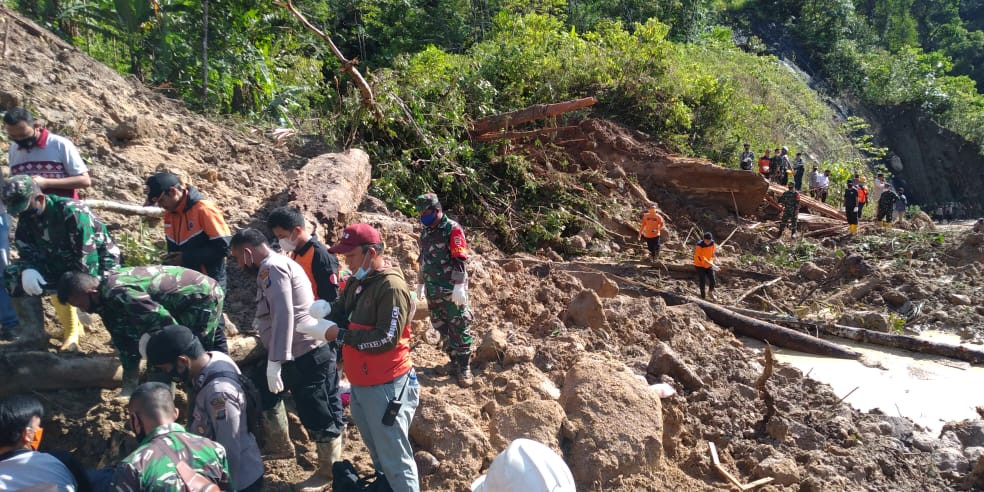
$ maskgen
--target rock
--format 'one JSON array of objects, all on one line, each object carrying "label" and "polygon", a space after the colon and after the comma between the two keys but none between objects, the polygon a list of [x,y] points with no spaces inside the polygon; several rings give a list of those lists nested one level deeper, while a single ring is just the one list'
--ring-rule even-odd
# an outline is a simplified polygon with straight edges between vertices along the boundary
[{"label": "rock", "polygon": [[881,293],[883,300],[888,304],[894,307],[902,306],[909,300],[905,295],[894,289],[887,289]]},{"label": "rock", "polygon": [[950,293],[947,298],[950,303],[956,305],[964,305],[968,306],[973,304],[972,300],[967,296],[962,294]]},{"label": "rock", "polygon": [[827,272],[812,262],[806,262],[799,268],[799,275],[809,280],[816,281],[820,281],[826,278]]},{"label": "rock", "polygon": [[439,460],[427,451],[419,450],[414,453],[414,459],[418,469],[418,473],[422,476],[430,475],[437,471],[440,464]]},{"label": "rock", "polygon": [[964,454],[967,458],[970,463],[977,463],[984,455],[984,447],[968,447],[963,450]]},{"label": "rock", "polygon": [[886,316],[880,313],[874,312],[870,312],[864,314],[864,327],[871,330],[882,332],[886,332],[890,331],[891,326]]},{"label": "rock", "polygon": [[592,290],[581,290],[572,300],[569,304],[565,316],[564,321],[569,324],[594,328],[600,328],[607,324],[607,322],[599,296]]},{"label": "rock", "polygon": [[20,107],[22,102],[23,97],[19,94],[14,92],[9,92],[5,90],[0,91],[0,109],[5,110],[13,108]]},{"label": "rock", "polygon": [[658,341],[647,366],[647,375],[658,380],[663,375],[668,375],[672,377],[683,384],[685,388],[692,391],[700,389],[704,387],[704,382],[693,371],[687,364],[683,362],[674,350],[670,346],[663,342]]},{"label": "rock", "polygon": [[496,327],[492,327],[483,337],[475,353],[474,360],[477,362],[498,362],[501,358],[508,344],[507,334],[503,331]]},{"label": "rock", "polygon": [[389,211],[384,201],[371,195],[366,195],[362,202],[359,204],[358,211],[370,213],[389,214]]},{"label": "rock", "polygon": [[952,448],[939,448],[933,455],[935,459],[936,467],[940,472],[954,472],[951,474],[961,474],[966,473],[969,469],[969,461],[960,450]]},{"label": "rock", "polygon": [[789,486],[799,483],[801,472],[799,468],[794,460],[780,455],[775,455],[766,458],[760,462],[753,470],[753,475],[756,479],[770,477],[774,478],[773,485]]},{"label": "rock", "polygon": [[511,259],[502,265],[503,270],[510,273],[515,273],[521,271],[523,268],[523,264],[521,260],[517,259]]},{"label": "rock", "polygon": [[775,416],[770,419],[766,425],[766,431],[769,436],[781,443],[785,440],[789,432],[789,426],[783,418]]},{"label": "rock", "polygon": [[566,374],[560,399],[560,403],[572,425],[571,441],[567,458],[579,488],[588,489],[590,484],[599,483],[603,489],[607,480],[622,475],[628,475],[654,470],[659,465],[663,450],[662,441],[663,425],[660,399],[620,362],[592,354],[586,354],[579,359]]},{"label": "rock", "polygon": [[584,288],[594,290],[600,298],[612,298],[618,295],[619,290],[615,282],[602,273],[592,272],[568,272],[570,275],[579,280]]},{"label": "rock", "polygon": [[559,435],[561,427],[566,417],[563,408],[554,400],[528,400],[497,409],[492,417],[490,424],[490,431],[491,441],[496,449],[503,449],[516,438],[526,438],[534,440],[559,451]]},{"label": "rock", "polygon": [[913,447],[921,451],[927,452],[931,452],[940,446],[940,440],[927,433],[921,432],[917,432],[913,434],[912,441]]},{"label": "rock", "polygon": [[849,278],[856,279],[866,278],[875,271],[868,262],[859,254],[852,254],[841,260],[840,268],[844,275]]},{"label": "rock", "polygon": [[963,420],[965,421],[947,423],[943,428],[942,435],[948,437],[955,437],[959,442],[962,447],[984,447],[984,421],[978,420]]},{"label": "rock", "polygon": [[587,243],[584,237],[576,235],[566,238],[565,239],[565,245],[569,252],[575,253],[578,252],[584,252],[587,248]]},{"label": "rock", "polygon": [[146,134],[147,130],[146,122],[142,118],[135,116],[127,117],[127,118],[114,128],[107,131],[107,136],[112,140],[118,142],[127,142],[138,139]]},{"label": "rock", "polygon": [[531,362],[534,358],[536,354],[536,350],[533,346],[527,345],[510,345],[505,350],[503,358],[503,364],[507,366],[527,362]]},{"label": "rock", "polygon": [[367,193],[371,175],[371,167],[368,154],[360,149],[350,149],[342,153],[329,153],[320,155],[309,160],[301,169],[297,178],[288,183],[288,204],[314,217],[317,222],[325,226],[327,243],[334,243],[342,238],[336,236],[335,229],[348,224],[351,220]]},{"label": "rock", "polygon": [[427,451],[459,475],[469,477],[476,477],[483,464],[492,458],[493,449],[480,425],[470,416],[461,409],[439,399],[433,399],[418,407],[409,431],[411,439],[419,446],[418,450]]}]

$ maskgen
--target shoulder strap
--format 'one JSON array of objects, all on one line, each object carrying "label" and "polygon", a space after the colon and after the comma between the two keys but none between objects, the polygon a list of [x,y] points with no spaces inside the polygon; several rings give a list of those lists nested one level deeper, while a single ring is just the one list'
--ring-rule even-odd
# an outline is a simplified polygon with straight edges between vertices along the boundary
[{"label": "shoulder strap", "polygon": [[[191,492],[218,490],[215,484],[211,480],[197,472],[187,463],[180,459],[177,454],[167,443],[164,443],[163,452],[174,462],[176,470],[185,485],[184,490]],[[186,448],[189,445],[174,432],[170,432],[154,438],[154,440],[170,436],[175,440],[182,443]]]},{"label": "shoulder strap", "polygon": [[233,371],[213,371],[203,380],[202,387],[213,381],[218,378],[223,377],[234,381],[237,385],[241,385],[240,382],[240,374]]}]

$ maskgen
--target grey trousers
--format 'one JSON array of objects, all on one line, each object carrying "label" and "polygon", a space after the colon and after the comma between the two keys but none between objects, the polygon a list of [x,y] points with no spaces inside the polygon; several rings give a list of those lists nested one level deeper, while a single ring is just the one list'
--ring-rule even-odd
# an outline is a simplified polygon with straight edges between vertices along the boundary
[{"label": "grey trousers", "polygon": [[[408,434],[411,421],[418,405],[420,388],[417,382],[415,370],[411,369],[408,373],[395,379],[391,382],[373,386],[352,386],[350,404],[351,414],[370,453],[376,471],[383,473],[394,492],[420,492],[417,468],[413,456]],[[390,401],[399,395],[410,377],[402,398],[402,406],[392,426],[387,426],[382,423],[383,416]]]}]

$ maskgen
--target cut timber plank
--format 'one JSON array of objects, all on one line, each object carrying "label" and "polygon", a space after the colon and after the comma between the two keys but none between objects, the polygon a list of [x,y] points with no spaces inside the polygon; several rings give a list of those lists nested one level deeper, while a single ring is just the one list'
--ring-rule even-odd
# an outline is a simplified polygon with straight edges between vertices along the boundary
[{"label": "cut timber plank", "polygon": [[[816,213],[831,218],[846,221],[847,218],[844,212],[832,206],[801,193],[800,202],[802,206],[805,206]],[[787,189],[785,186],[775,183],[769,183],[769,191],[780,197]]]}]

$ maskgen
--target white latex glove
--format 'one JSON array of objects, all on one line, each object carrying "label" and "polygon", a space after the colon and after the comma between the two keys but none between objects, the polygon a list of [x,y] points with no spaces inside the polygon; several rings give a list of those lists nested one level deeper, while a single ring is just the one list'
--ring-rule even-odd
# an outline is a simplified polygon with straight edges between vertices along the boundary
[{"label": "white latex glove", "polygon": [[415,291],[417,294],[418,299],[424,299],[426,295],[426,288],[424,284],[417,284],[415,288]]},{"label": "white latex glove", "polygon": [[268,361],[266,372],[268,387],[269,391],[274,394],[278,394],[284,391],[284,385],[281,378],[281,362],[272,361]]},{"label": "white latex glove", "polygon": [[38,296],[43,293],[43,286],[47,284],[42,275],[35,269],[27,269],[22,272],[21,276],[22,288],[27,295]]},{"label": "white latex glove", "polygon": [[855,207],[853,210],[854,213],[857,213],[858,211],[858,207]]},{"label": "white latex glove", "polygon": [[309,314],[313,317],[317,319],[321,319],[325,318],[330,314],[331,310],[331,304],[324,300],[318,300],[313,303],[309,309]]},{"label": "white latex glove", "polygon": [[325,334],[326,330],[331,327],[336,325],[335,323],[324,319],[319,319],[315,324],[303,326],[297,326],[295,331],[306,335],[318,341],[327,342]]},{"label": "white latex glove", "polygon": [[463,306],[467,303],[468,297],[466,288],[464,283],[459,284],[455,284],[452,293],[451,299],[455,304],[459,306]]},{"label": "white latex glove", "polygon": [[252,321],[251,326],[253,332],[258,332],[260,327],[260,322],[259,318],[254,317]]},{"label": "white latex glove", "polygon": [[144,333],[139,340],[138,345],[139,354],[143,359],[147,359],[147,348],[151,335],[147,333]]}]

